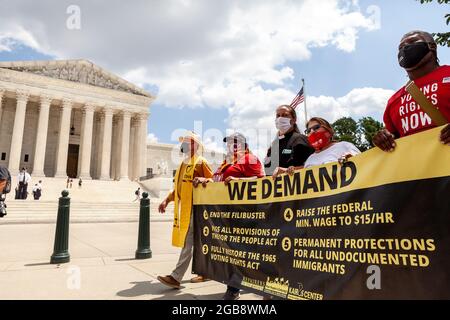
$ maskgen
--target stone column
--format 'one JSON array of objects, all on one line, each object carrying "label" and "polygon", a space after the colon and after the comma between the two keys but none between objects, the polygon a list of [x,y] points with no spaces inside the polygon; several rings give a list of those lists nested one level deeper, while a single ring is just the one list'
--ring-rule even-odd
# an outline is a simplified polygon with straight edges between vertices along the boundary
[{"label": "stone column", "polygon": [[141,150],[142,154],[141,155],[141,159],[140,176],[146,176],[147,172],[146,173],[147,163],[147,133],[148,113],[143,113],[145,114],[141,114],[140,118],[141,144]]},{"label": "stone column", "polygon": [[120,167],[120,180],[129,180],[128,174],[129,166],[129,153],[130,129],[131,113],[127,111],[123,111],[122,116],[121,140],[120,155],[120,161],[119,159]]},{"label": "stone column", "polygon": [[57,151],[56,166],[56,170],[55,177],[63,178],[67,177],[67,166],[68,150],[70,130],[70,126],[72,107],[72,101],[68,99],[63,99],[63,103],[61,107],[61,116],[59,130],[59,135]]},{"label": "stone column", "polygon": [[112,135],[112,140],[113,142],[111,148],[111,161],[110,176],[112,180],[116,180],[118,175],[118,148],[120,147],[119,142],[119,125],[119,121],[118,117],[113,116]]},{"label": "stone column", "polygon": [[135,180],[135,171],[136,173],[135,166],[135,153],[136,147],[135,149],[136,142],[136,138],[135,140],[137,128],[137,123],[135,118],[132,118],[131,121],[130,137],[129,144],[130,151],[129,154],[129,176],[130,180]]},{"label": "stone column", "polygon": [[46,148],[48,127],[49,119],[49,115],[50,107],[52,99],[50,96],[44,95],[40,97],[39,118],[38,123],[35,149],[33,167],[33,176],[41,177],[45,176],[44,173],[44,167]]},{"label": "stone column", "polygon": [[109,108],[104,108],[104,115],[103,120],[104,122],[102,138],[101,164],[100,173],[100,180],[110,180],[110,174],[111,152],[112,130],[113,110]]},{"label": "stone column", "polygon": [[5,92],[5,90],[4,89],[0,89],[0,130],[1,128],[2,113],[3,111],[3,99]]},{"label": "stone column", "polygon": [[139,180],[139,179],[141,175],[142,157],[142,153],[141,142],[142,141],[141,136],[142,131],[141,128],[141,122],[139,118],[138,114],[134,121],[135,123],[134,144],[134,157],[133,155],[134,161],[133,176],[133,180]]},{"label": "stone column", "polygon": [[134,141],[134,179],[139,179],[140,177],[145,175],[144,170],[144,165],[145,167],[144,160],[145,156],[144,147],[146,150],[146,141],[145,143],[146,137],[147,114],[138,114],[135,120],[136,121],[136,125]]},{"label": "stone column", "polygon": [[12,175],[17,174],[19,170],[21,159],[21,154],[23,138],[25,119],[27,102],[29,97],[29,93],[22,91],[17,91],[17,104],[15,114],[14,124],[11,143],[9,159],[9,163],[8,168]]},{"label": "stone column", "polygon": [[80,164],[78,177],[87,180],[91,179],[90,170],[91,162],[92,140],[93,128],[94,114],[95,108],[92,104],[87,104],[83,107],[82,114],[83,112],[81,135],[79,161]]}]

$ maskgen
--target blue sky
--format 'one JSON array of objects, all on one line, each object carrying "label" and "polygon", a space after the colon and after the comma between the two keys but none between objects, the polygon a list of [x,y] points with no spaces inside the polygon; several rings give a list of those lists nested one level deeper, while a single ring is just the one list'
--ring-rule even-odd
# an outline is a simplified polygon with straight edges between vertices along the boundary
[{"label": "blue sky", "polygon": [[[181,60],[187,57],[193,61],[193,65],[211,69],[211,74],[196,70],[191,78],[183,72],[176,76],[187,79],[174,86],[176,79],[170,79],[170,72],[179,72],[173,61],[164,61],[164,51],[158,56],[153,56],[145,64],[137,60],[127,66],[121,65],[120,59],[125,53],[117,51],[113,43],[105,40],[103,45],[110,49],[109,57],[96,51],[86,45],[73,49],[69,42],[58,41],[62,34],[54,34],[45,18],[37,14],[32,17],[48,31],[44,36],[31,29],[27,30],[39,45],[31,45],[18,36],[14,45],[9,46],[10,51],[0,50],[0,61],[57,59],[66,58],[85,58],[142,86],[151,92],[157,92],[158,99],[151,105],[148,131],[156,136],[159,142],[172,143],[171,134],[177,128],[191,129],[195,121],[203,121],[203,129],[214,128],[224,131],[228,128],[246,129],[253,125],[270,126],[272,109],[278,104],[286,103],[298,89],[301,78],[305,78],[309,112],[331,118],[347,114],[358,118],[366,113],[352,113],[351,101],[366,99],[364,91],[351,91],[356,89],[371,88],[370,94],[374,95],[367,103],[367,114],[380,120],[386,98],[406,82],[406,74],[398,65],[396,59],[398,42],[403,34],[414,29],[421,29],[433,32],[449,30],[444,20],[446,6],[436,4],[422,5],[415,0],[378,1],[360,0],[356,11],[367,17],[366,9],[372,5],[379,6],[381,15],[380,28],[376,30],[364,27],[355,27],[357,38],[354,48],[346,51],[331,43],[334,39],[329,39],[325,46],[315,48],[309,43],[304,46],[310,50],[309,55],[298,59],[293,56],[280,59],[280,65],[274,64],[269,72],[290,68],[291,76],[280,76],[282,80],[269,83],[259,79],[248,85],[249,91],[258,92],[251,110],[243,111],[242,101],[252,101],[252,94],[245,95],[237,89],[240,83],[246,83],[245,72],[239,79],[234,76],[220,78],[220,63],[215,62],[205,37],[199,32],[199,48],[203,45],[208,48],[198,54],[184,53],[175,59]],[[8,17],[10,24],[0,25],[0,40],[14,38],[14,22],[27,28],[25,21],[26,15],[18,5],[16,20],[14,14]],[[189,99],[194,95],[189,92],[177,96],[176,92],[187,83],[196,83],[198,76],[200,84],[193,92],[208,89],[208,82],[219,84],[212,93],[201,93],[199,100]],[[441,64],[448,64],[450,60],[450,48],[438,47]],[[225,36],[229,34],[225,22],[227,15],[211,26],[221,30]],[[234,89],[220,87],[229,79],[236,82]],[[192,3],[187,0],[174,0],[183,2],[181,10],[188,10]],[[156,43],[142,51],[148,50],[149,58],[158,47]],[[133,60],[134,52],[129,50],[125,52],[128,60]],[[231,97],[231,102],[220,104],[221,97]],[[206,66],[199,64],[210,59],[214,61]],[[196,9],[195,14],[202,10],[212,10],[206,7]],[[232,31],[238,34],[246,33],[244,29]],[[297,21],[291,28],[296,28],[302,23]],[[330,110],[339,104],[340,111]],[[151,59],[162,59],[152,65]],[[254,77],[254,66],[248,78]],[[174,14],[169,7],[164,13]],[[249,68],[250,61],[241,68]],[[123,25],[134,23],[126,20]],[[177,43],[177,39],[165,39]],[[166,75],[159,76],[159,70]],[[82,10],[88,5],[81,4]],[[260,110],[258,103],[264,104]],[[234,91],[237,95],[233,101]],[[240,2],[241,10],[245,10]],[[264,50],[274,50],[268,47]]]}]

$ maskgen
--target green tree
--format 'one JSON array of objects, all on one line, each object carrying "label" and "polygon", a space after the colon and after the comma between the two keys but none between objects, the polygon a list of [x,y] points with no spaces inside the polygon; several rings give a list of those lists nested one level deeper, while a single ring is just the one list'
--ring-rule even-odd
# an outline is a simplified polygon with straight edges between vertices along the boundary
[{"label": "green tree", "polygon": [[374,147],[372,140],[373,136],[380,130],[383,128],[383,124],[381,122],[377,121],[371,117],[362,117],[358,122],[358,127],[360,134],[364,139],[364,142],[363,140],[360,147],[359,147],[361,151],[364,151]]},{"label": "green tree", "polygon": [[358,124],[353,118],[349,117],[343,117],[333,122],[332,126],[335,132],[335,138],[340,141],[346,141],[352,143],[359,148],[361,144],[360,133],[358,129]]},{"label": "green tree", "polygon": [[[450,47],[450,32],[444,32],[442,33],[433,33],[434,38],[435,36],[436,43],[442,46],[445,46]],[[448,12],[444,17],[446,20],[446,24],[449,25],[450,23],[450,15]],[[438,0],[436,1],[440,4],[450,4],[450,0]],[[433,2],[433,0],[419,0],[421,4],[425,4]]]}]

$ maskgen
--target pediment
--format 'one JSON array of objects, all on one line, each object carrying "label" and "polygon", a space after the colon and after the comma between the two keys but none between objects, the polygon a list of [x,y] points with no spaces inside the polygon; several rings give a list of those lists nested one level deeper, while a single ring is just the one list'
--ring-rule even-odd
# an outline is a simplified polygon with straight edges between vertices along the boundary
[{"label": "pediment", "polygon": [[144,90],[129,82],[107,71],[87,60],[51,60],[47,61],[26,61],[0,62],[0,68],[29,73],[63,80],[76,82],[104,88],[126,92],[137,95],[152,97],[152,95]]}]

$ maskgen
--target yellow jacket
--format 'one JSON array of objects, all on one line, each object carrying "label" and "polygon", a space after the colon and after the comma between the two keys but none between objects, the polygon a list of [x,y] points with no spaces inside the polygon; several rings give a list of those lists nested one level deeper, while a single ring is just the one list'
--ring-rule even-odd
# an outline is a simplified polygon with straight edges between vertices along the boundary
[{"label": "yellow jacket", "polygon": [[212,178],[213,173],[207,162],[203,157],[196,155],[190,158],[189,163],[183,162],[177,170],[175,176],[174,189],[167,199],[175,202],[174,213],[174,219],[172,237],[172,245],[178,247],[184,247],[185,240],[189,227],[192,213],[193,191],[193,187],[192,182],[195,177],[199,177]]}]

